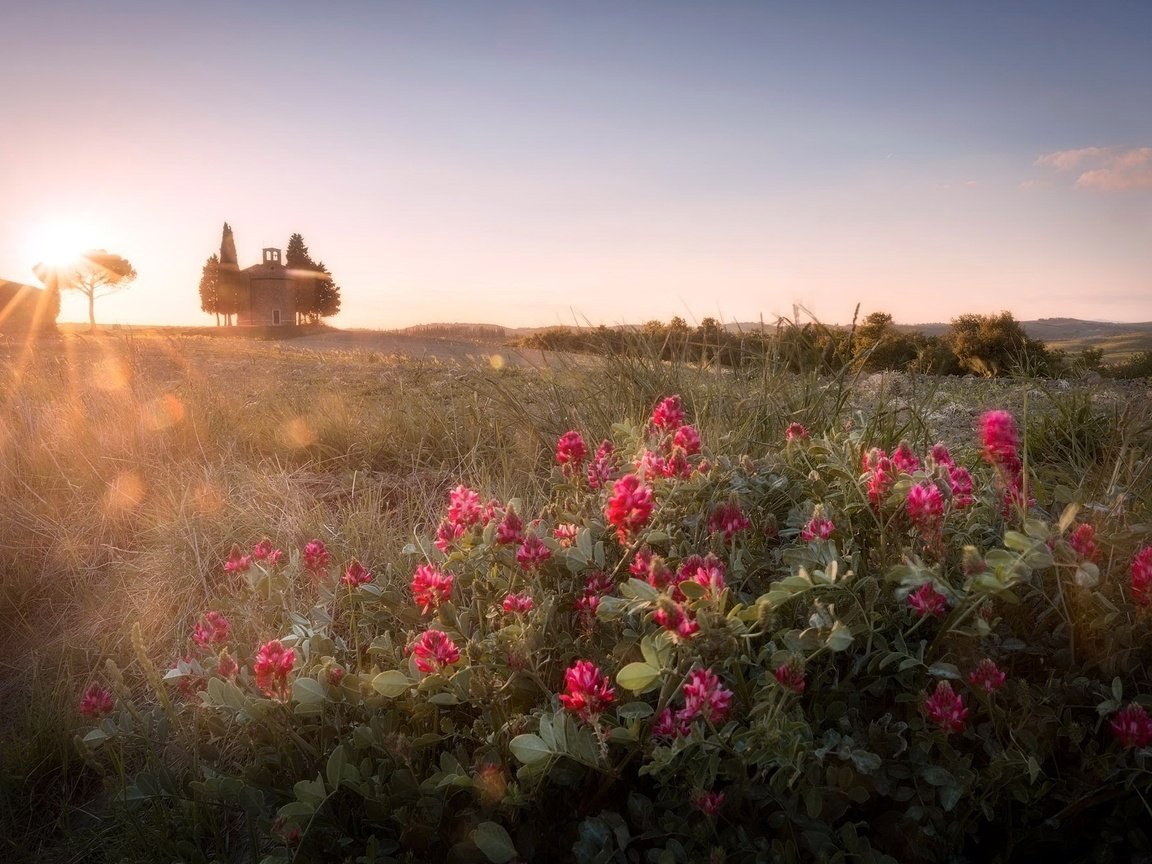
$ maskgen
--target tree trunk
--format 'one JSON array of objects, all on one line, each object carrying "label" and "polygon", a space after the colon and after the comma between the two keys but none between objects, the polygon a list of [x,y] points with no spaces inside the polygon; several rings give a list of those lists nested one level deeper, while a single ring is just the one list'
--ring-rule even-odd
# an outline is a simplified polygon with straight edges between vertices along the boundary
[{"label": "tree trunk", "polygon": [[94,304],[94,291],[87,294],[88,301],[89,321],[90,322],[89,331],[94,333],[95,329]]},{"label": "tree trunk", "polygon": [[219,311],[215,313],[216,326],[219,327],[220,325],[220,316]]}]

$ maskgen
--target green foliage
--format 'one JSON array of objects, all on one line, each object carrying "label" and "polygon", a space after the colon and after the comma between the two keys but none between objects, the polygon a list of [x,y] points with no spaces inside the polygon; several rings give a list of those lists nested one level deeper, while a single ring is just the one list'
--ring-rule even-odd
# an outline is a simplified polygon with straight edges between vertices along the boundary
[{"label": "green foliage", "polygon": [[135,279],[137,274],[133,266],[127,259],[102,249],[83,252],[72,262],[66,265],[48,267],[38,264],[34,269],[38,278],[52,291],[73,290],[88,298],[89,326],[95,328],[94,304],[97,298],[127,288]]},{"label": "green foliage", "polygon": [[[252,561],[220,605],[238,623],[263,608],[273,629],[240,628],[225,650],[243,661],[273,637],[294,652],[290,695],[271,696],[244,662],[236,675],[221,670],[225,651],[188,645],[163,677],[135,634],[136,681],[107,668],[119,707],[76,740],[84,759],[127,778],[111,784],[127,820],[166,820],[169,838],[194,837],[219,857],[242,838],[267,861],[328,860],[337,848],[345,860],[625,860],[672,861],[848,858],[936,861],[975,856],[1011,861],[1054,839],[1083,855],[1144,853],[1152,838],[1143,828],[1116,835],[1092,827],[1120,822],[1152,793],[1146,749],[1125,749],[1113,741],[1106,722],[1133,699],[1152,705],[1151,649],[1124,577],[1135,539],[1118,534],[1103,554],[1081,552],[1071,540],[1079,506],[1003,517],[999,474],[971,461],[977,500],[954,497],[950,465],[922,453],[873,501],[860,457],[875,442],[858,429],[783,442],[757,458],[707,445],[678,471],[659,467],[675,455],[672,431],[621,421],[612,427],[621,476],[644,464],[654,506],[625,531],[611,502],[620,491],[570,467],[553,467],[538,505],[498,498],[486,507],[460,486],[439,529],[422,531],[401,551],[405,564],[355,588],[341,582],[347,558],[316,571],[294,550],[282,562]],[[586,660],[607,676],[614,696],[592,714],[564,703],[578,688],[565,673]],[[422,611],[409,594],[409,574],[422,563],[454,577],[450,595]],[[939,491],[943,508],[931,525],[909,518],[904,496],[916,484]],[[545,560],[525,564],[519,542],[500,536],[506,515],[514,512],[547,552]],[[430,630],[446,634],[460,655],[426,669],[415,645]],[[917,614],[909,596],[930,586],[947,601],[943,615]],[[964,712],[952,727],[940,721],[931,701],[946,686]],[[981,687],[973,677],[982,659],[1005,673],[1007,684]],[[806,538],[804,529],[818,508],[835,522],[830,536]],[[715,674],[712,709],[700,709],[699,674]],[[501,603],[512,592],[533,597],[530,611],[507,611]],[[748,519],[726,532],[715,514],[733,506]],[[160,754],[186,754],[177,773]]]},{"label": "green foliage", "polygon": [[206,262],[202,270],[202,274],[199,286],[199,294],[202,311],[212,314],[220,314],[220,267],[219,256],[214,253]]},{"label": "green foliage", "polygon": [[317,263],[312,258],[301,234],[295,232],[289,240],[285,256],[285,266],[295,272],[296,288],[296,313],[299,320],[314,323],[323,318],[338,314],[340,307],[340,289],[334,282],[329,271],[322,262]]},{"label": "green foliage", "polygon": [[1045,374],[1049,372],[1050,359],[1044,344],[1028,337],[1023,328],[1008,311],[995,315],[966,314],[952,320],[948,337],[950,347],[966,370],[973,373],[991,377],[1010,374],[1015,371],[1022,371],[1028,374]]}]

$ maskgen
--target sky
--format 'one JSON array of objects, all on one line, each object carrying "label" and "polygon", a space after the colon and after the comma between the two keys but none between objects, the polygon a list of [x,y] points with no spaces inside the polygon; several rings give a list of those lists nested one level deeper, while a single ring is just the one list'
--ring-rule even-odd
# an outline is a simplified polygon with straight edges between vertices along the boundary
[{"label": "sky", "polygon": [[[336,326],[390,328],[447,321],[529,326],[684,319],[771,320],[797,310],[830,324],[882,310],[903,324],[946,320],[968,312],[1123,321],[1152,321],[1152,2],[1095,2],[821,2],[630,0],[607,2],[471,2],[135,0],[0,2],[0,278],[35,283],[31,265],[64,245],[107,249],[129,258],[140,275],[130,289],[97,301],[99,322],[207,325],[197,292],[202,265],[219,246],[222,223],[232,224],[242,267],[298,231],[342,287]],[[86,320],[85,302],[66,296],[60,320]]]}]

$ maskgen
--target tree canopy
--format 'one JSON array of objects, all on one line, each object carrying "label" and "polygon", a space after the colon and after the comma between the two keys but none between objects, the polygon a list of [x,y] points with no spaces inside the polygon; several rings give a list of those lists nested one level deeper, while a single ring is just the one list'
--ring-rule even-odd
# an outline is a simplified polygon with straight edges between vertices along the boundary
[{"label": "tree canopy", "polygon": [[74,262],[60,266],[35,265],[34,271],[39,279],[51,289],[76,290],[88,299],[89,322],[91,328],[95,327],[94,305],[95,299],[126,288],[136,279],[137,271],[127,259],[102,249],[81,253]]},{"label": "tree canopy", "polygon": [[340,290],[333,280],[330,272],[323,262],[314,261],[301,234],[295,233],[290,236],[285,255],[285,264],[296,276],[297,320],[315,322],[322,318],[331,317],[340,311]]}]

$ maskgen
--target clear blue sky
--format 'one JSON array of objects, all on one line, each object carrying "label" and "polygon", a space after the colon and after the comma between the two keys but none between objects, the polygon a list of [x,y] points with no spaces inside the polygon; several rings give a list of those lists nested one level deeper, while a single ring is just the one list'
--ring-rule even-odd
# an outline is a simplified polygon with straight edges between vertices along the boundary
[{"label": "clear blue sky", "polygon": [[[0,11],[0,278],[34,281],[29,267],[55,241],[105,247],[131,258],[141,277],[129,291],[97,303],[99,320],[206,323],[195,293],[201,266],[218,245],[221,222],[234,225],[242,265],[298,230],[344,289],[339,326],[394,326],[442,320],[532,324],[774,316],[802,303],[827,322],[847,321],[857,303],[909,323],[1008,309],[1021,318],[1067,316],[1130,321],[1152,319],[1152,3],[700,2],[209,2],[40,0]],[[63,317],[83,318],[83,304],[67,304]]]}]

